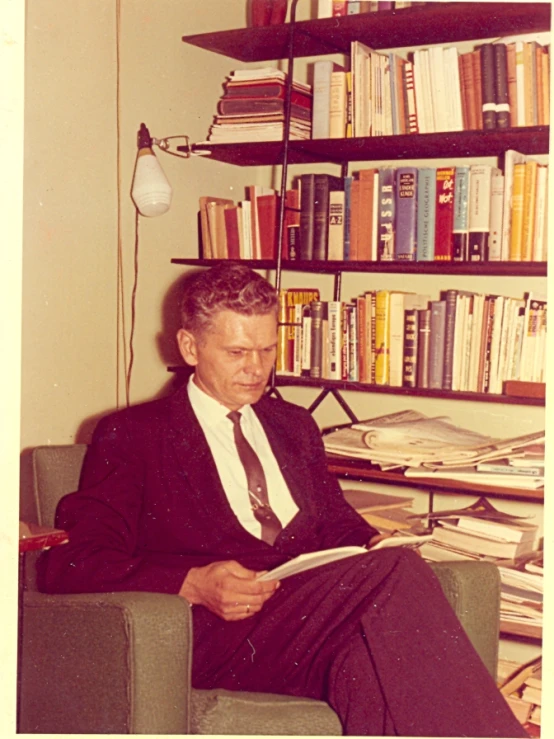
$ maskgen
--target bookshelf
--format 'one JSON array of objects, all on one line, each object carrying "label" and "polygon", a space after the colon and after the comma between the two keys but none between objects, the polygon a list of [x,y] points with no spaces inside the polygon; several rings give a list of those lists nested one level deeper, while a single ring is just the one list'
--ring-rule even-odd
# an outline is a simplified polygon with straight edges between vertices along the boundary
[{"label": "bookshelf", "polygon": [[[244,62],[259,62],[288,57],[290,79],[295,58],[336,53],[348,54],[352,40],[358,40],[375,49],[407,47],[437,43],[443,44],[543,31],[550,29],[551,11],[548,3],[471,3],[434,3],[427,6],[283,24],[271,27],[245,28],[219,32],[182,36],[185,43]],[[206,142],[192,145],[193,151],[202,151],[205,158],[238,166],[281,166],[281,194],[283,194],[289,165],[304,165],[324,162],[341,166],[344,174],[351,162],[391,161],[483,157],[501,157],[507,149],[515,149],[525,155],[547,154],[549,147],[549,126],[535,126],[488,130],[468,130],[453,132],[348,138],[217,144]],[[543,278],[547,275],[547,262],[481,262],[477,270],[472,262],[368,262],[290,261],[283,259],[280,247],[276,260],[244,260],[252,268],[275,270],[278,289],[283,271],[334,275],[334,300],[340,300],[342,274],[350,273],[456,277],[461,276]],[[544,405],[544,398],[511,397],[503,394],[456,392],[394,387],[323,379],[313,380],[287,376],[273,376],[272,387],[291,385],[322,388],[324,395],[331,391],[338,400],[340,391],[373,392],[468,401],[515,404]],[[212,266],[215,260],[173,258],[172,263],[184,265]],[[279,233],[283,239],[281,211]],[[446,279],[441,287],[450,287]],[[354,415],[345,408],[348,415],[354,420]]]},{"label": "bookshelf", "polygon": [[[376,50],[459,43],[550,30],[551,10],[549,3],[457,3],[437,2],[426,6],[294,23],[294,36],[290,23],[270,27],[248,28],[183,36],[184,43],[245,63],[288,59],[289,81],[295,58],[349,53],[351,42],[357,40]],[[527,155],[543,155],[549,152],[549,126],[534,126],[503,129],[350,138],[214,144],[209,142],[194,143],[191,149],[214,161],[241,167],[281,167],[281,195],[286,182],[288,166],[326,163],[340,166],[344,174],[351,162],[366,162],[461,158],[500,157],[510,148]],[[288,261],[282,258],[280,244],[276,260],[243,260],[251,268],[275,271],[278,288],[283,271],[334,275],[334,300],[340,300],[342,274],[412,275],[417,279],[428,276],[442,281],[441,287],[450,287],[450,280],[462,275],[489,278],[523,278],[527,280],[545,280],[548,265],[544,262],[491,262],[469,263]],[[344,391],[471,402],[533,406],[544,406],[544,397],[529,397],[371,385],[357,382],[314,379],[292,376],[274,376],[273,388],[291,386],[321,389],[321,393],[311,406],[312,411],[328,393],[334,395],[347,413],[340,392]],[[543,504],[544,492],[502,488],[475,491],[458,483],[450,486],[444,481],[432,481],[426,485],[398,474],[379,471],[358,460],[328,459],[330,469],[338,475],[367,482],[416,487],[427,491],[431,500],[435,493],[456,494],[485,494],[509,500]],[[171,262],[177,265],[213,266],[216,260],[175,258]],[[281,209],[279,233],[283,237],[283,213]],[[169,368],[178,372],[183,368]]]}]

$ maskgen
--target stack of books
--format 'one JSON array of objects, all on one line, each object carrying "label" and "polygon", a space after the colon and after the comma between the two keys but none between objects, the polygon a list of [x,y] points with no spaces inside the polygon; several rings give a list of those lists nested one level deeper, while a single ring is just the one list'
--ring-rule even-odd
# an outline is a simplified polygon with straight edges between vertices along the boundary
[{"label": "stack of books", "polygon": [[530,737],[539,737],[541,733],[542,677],[542,657],[538,656],[525,664],[521,664],[508,660],[499,660],[497,683],[500,690],[518,720],[523,726]]},{"label": "stack of books", "polygon": [[538,528],[536,524],[526,523],[507,516],[501,521],[477,517],[471,515],[461,515],[457,518],[439,518],[433,531],[431,541],[427,542],[422,549],[422,556],[432,561],[443,561],[471,559],[505,560],[514,561],[534,551]]},{"label": "stack of books", "polygon": [[[208,140],[212,143],[229,143],[267,141],[278,141],[283,139],[285,115],[286,73],[274,68],[236,70],[232,72],[224,85],[224,94],[218,102],[218,112],[210,129]],[[309,139],[311,130],[312,106],[312,97],[310,85],[294,81],[292,85],[291,102],[290,139]]]},{"label": "stack of books", "polygon": [[502,631],[527,637],[542,638],[543,616],[543,594],[544,590],[543,569],[544,560],[542,550],[525,558],[517,564],[499,563],[499,570],[501,578],[501,603],[500,626]]}]

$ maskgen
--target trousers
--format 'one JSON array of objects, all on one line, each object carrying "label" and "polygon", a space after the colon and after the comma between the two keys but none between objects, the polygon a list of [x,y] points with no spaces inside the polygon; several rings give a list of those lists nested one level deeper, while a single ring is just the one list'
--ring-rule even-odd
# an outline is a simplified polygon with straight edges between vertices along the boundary
[{"label": "trousers", "polygon": [[193,608],[194,641],[192,683],[196,689],[222,688],[301,696],[327,701],[340,717],[344,734],[368,736],[486,737],[526,737],[453,612],[431,568],[413,551],[399,548],[370,552],[323,566],[288,578],[255,616],[236,622],[226,622],[199,605]]}]

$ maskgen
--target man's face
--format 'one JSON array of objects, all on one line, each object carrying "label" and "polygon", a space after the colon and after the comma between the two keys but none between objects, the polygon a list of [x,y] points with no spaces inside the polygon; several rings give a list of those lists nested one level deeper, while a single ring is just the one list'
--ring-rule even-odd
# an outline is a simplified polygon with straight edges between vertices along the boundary
[{"label": "man's face", "polygon": [[187,363],[195,367],[195,382],[205,392],[230,410],[237,410],[244,405],[255,403],[263,394],[276,356],[277,338],[277,318],[274,312],[263,315],[243,315],[227,309],[216,314],[210,328],[195,336],[184,329],[179,330],[177,338],[181,354]]}]

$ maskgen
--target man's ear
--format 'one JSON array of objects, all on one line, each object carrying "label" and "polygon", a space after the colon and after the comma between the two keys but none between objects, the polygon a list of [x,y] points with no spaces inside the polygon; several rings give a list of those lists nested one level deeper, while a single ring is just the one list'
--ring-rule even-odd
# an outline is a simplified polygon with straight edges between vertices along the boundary
[{"label": "man's ear", "polygon": [[197,343],[193,334],[185,329],[181,328],[177,333],[176,337],[180,353],[186,363],[191,366],[196,366],[198,362]]}]

